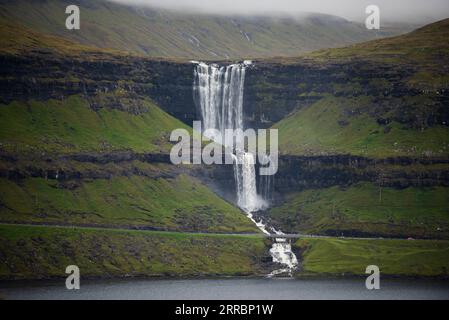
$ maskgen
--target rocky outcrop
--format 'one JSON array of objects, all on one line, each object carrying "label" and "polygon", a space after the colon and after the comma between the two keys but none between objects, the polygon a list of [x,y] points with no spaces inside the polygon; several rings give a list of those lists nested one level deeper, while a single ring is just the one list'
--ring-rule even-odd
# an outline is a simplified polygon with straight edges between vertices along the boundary
[{"label": "rocky outcrop", "polygon": [[[334,62],[311,61],[304,58],[292,63],[279,63],[263,61],[255,61],[253,66],[247,72],[245,84],[245,123],[250,127],[269,127],[295,110],[312,104],[324,96],[329,95],[337,97],[350,97],[369,96],[377,106],[376,110],[365,110],[372,116],[384,122],[393,120],[413,128],[420,128],[437,124],[449,125],[449,111],[446,107],[449,103],[449,90],[437,88],[431,91],[408,85],[408,79],[419,70],[412,65],[403,64],[377,63],[361,60],[353,60]],[[410,112],[410,102],[395,99],[407,97],[414,97],[424,95],[432,101],[423,119],[422,112]],[[391,119],[382,118],[386,113],[393,114]]]},{"label": "rocky outcrop", "polygon": [[[444,107],[449,104],[449,90],[440,90],[434,94],[407,85],[407,79],[417,71],[411,65],[382,64],[365,61],[325,62],[313,62],[303,59],[292,63],[257,61],[247,69],[245,84],[244,105],[244,122],[246,127],[259,128],[269,127],[295,110],[310,105],[326,95],[345,97],[370,96],[378,107],[374,110],[366,110],[381,123],[385,124],[394,120],[407,126],[415,128],[437,124],[449,124],[449,109]],[[102,53],[95,57],[67,57],[41,52],[21,56],[0,55],[0,102],[7,103],[13,100],[35,99],[39,100],[60,99],[75,94],[80,94],[87,98],[94,110],[104,107],[116,108],[135,113],[140,112],[139,99],[149,97],[168,113],[190,125],[193,120],[200,118],[195,106],[192,89],[193,77],[193,65],[187,61],[180,62],[131,56],[122,56]],[[391,106],[391,102],[402,97],[413,97],[425,94],[431,102],[425,115],[410,113],[410,105],[403,101],[397,106]]]},{"label": "rocky outcrop", "polygon": [[421,187],[426,186],[449,186],[449,158],[414,158],[402,157],[379,159],[371,159],[362,157],[346,155],[337,155],[335,156],[318,156],[312,157],[290,156],[281,156],[279,160],[279,170],[275,177],[275,191],[280,192],[300,191],[311,188],[323,188],[338,185],[349,185],[359,182],[372,182],[384,186],[402,188],[413,186]]},{"label": "rocky outcrop", "polygon": [[[144,97],[149,97],[168,113],[191,125],[193,119],[197,118],[192,94],[193,68],[191,64],[147,59],[148,58],[105,55],[93,59],[88,57],[82,58],[70,58],[40,53],[30,55],[18,56],[0,55],[0,100],[3,104],[15,100],[27,100],[34,99],[38,100],[59,99],[76,94],[83,95],[90,103],[92,108],[96,110],[102,107],[121,108],[126,108],[125,100],[132,100],[130,110],[126,109],[123,111],[139,112],[135,102]],[[111,99],[101,99],[105,97]]]},{"label": "rocky outcrop", "polygon": [[[294,156],[280,155],[279,160],[279,168],[273,180],[275,196],[286,192],[297,191],[313,188],[324,188],[337,185],[346,186],[360,182],[372,182],[387,187],[404,188],[412,186],[418,187],[441,186],[449,187],[449,158],[420,158],[400,157],[380,159],[374,159],[357,156],[345,155],[323,156]],[[137,175],[152,177],[168,177],[181,172],[187,172],[196,176],[205,182],[216,192],[230,201],[235,201],[233,165],[211,165],[175,166],[171,164],[170,154],[152,153],[137,153],[125,151],[108,153],[81,153],[54,157],[34,155],[32,158],[1,153],[0,177],[12,179],[20,179],[28,177],[40,177],[62,181],[82,179],[91,179],[110,178],[116,175],[126,176]],[[164,166],[159,170],[143,167],[137,163],[158,164]],[[83,163],[90,164],[84,168]]]},{"label": "rocky outcrop", "polygon": [[[0,100],[5,103],[15,100],[37,100],[60,99],[77,93],[87,98],[94,110],[104,107],[123,108],[130,112],[139,112],[138,101],[144,97],[149,97],[170,114],[190,125],[194,119],[199,119],[192,96],[193,66],[190,62],[163,61],[131,56],[119,56],[103,53],[95,57],[81,57],[69,58],[41,52],[21,56],[0,55]],[[306,60],[301,60],[293,64],[257,61],[248,68],[245,83],[244,120],[247,127],[268,127],[283,118],[294,110],[311,104],[327,94],[338,96],[368,95],[379,101],[379,110],[368,111],[381,124],[388,124],[391,119],[413,127],[418,119],[409,117],[398,108],[390,118],[384,117],[384,110],[391,111],[385,101],[398,97],[410,97],[420,95],[421,91],[406,84],[406,79],[416,71],[412,66],[403,65],[373,64],[361,61],[351,61],[344,63],[312,63]],[[280,160],[278,173],[275,178],[275,191],[280,192],[349,184],[361,181],[369,181],[397,187],[441,185],[449,186],[448,159],[426,158],[415,159],[398,157],[379,160],[346,155],[310,157],[295,157],[283,155]],[[170,163],[168,154],[137,154],[129,152],[117,152],[106,154],[77,154],[42,160],[51,169],[43,169],[35,165],[29,166],[28,170],[2,167],[0,174],[8,177],[33,176],[58,177],[62,179],[79,178],[83,176],[78,170],[64,170],[58,167],[59,163],[70,161],[98,164],[131,162],[136,160],[146,163]],[[232,197],[233,192],[223,191],[233,189],[232,166],[217,166],[203,171],[200,175],[227,197]],[[449,105],[449,93],[443,91],[432,96],[433,110],[424,121],[428,126],[438,123],[449,123],[449,109],[443,106]],[[111,173],[96,174],[91,172],[86,177],[106,176]],[[2,155],[2,161],[10,162],[12,155]],[[124,102],[116,99],[129,99],[131,107],[127,108]],[[105,96],[110,98],[98,103],[98,99]]]}]

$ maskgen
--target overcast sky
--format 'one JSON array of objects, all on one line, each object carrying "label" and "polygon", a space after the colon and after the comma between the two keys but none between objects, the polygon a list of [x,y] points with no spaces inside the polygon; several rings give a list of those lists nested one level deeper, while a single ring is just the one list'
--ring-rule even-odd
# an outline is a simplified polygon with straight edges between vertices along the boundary
[{"label": "overcast sky", "polygon": [[325,13],[339,16],[350,20],[359,21],[363,21],[365,16],[365,9],[367,5],[374,4],[380,7],[381,18],[389,21],[408,22],[427,22],[439,20],[445,18],[449,18],[449,0],[111,0],[113,1],[131,4],[142,4],[171,9],[189,10],[197,12],[214,13],[222,13],[227,14],[232,13],[251,14],[284,13],[293,14],[301,12],[314,12]]}]

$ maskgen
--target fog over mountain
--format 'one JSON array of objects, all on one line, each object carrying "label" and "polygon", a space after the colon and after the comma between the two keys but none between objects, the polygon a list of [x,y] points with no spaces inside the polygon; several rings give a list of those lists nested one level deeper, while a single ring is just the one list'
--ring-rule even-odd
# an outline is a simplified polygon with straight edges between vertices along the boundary
[{"label": "fog over mountain", "polygon": [[301,0],[241,0],[237,2],[233,1],[217,0],[109,0],[129,4],[146,5],[171,9],[185,10],[198,12],[222,14],[297,14],[301,12],[315,12],[336,15],[351,20],[362,22],[366,15],[365,8],[369,5],[377,5],[380,9],[382,18],[390,22],[427,23],[449,17],[449,1],[445,0],[430,0],[426,1],[416,0],[399,0],[395,1],[383,0],[323,0],[319,1]]},{"label": "fog over mountain", "polygon": [[393,25],[381,22],[381,30],[368,30],[363,23],[358,23],[333,15],[317,13],[311,14],[295,13],[295,17],[235,15],[229,13],[225,15],[207,14],[203,11],[185,10],[178,10],[130,5],[103,0],[84,0],[79,3],[82,25],[80,32],[72,32],[64,27],[65,18],[63,14],[71,0],[51,0],[39,1],[17,0],[0,2],[0,16],[14,24],[19,22],[33,30],[60,36],[77,42],[102,48],[124,50],[155,57],[166,57],[188,59],[209,59],[258,58],[278,56],[294,57],[304,53],[326,48],[339,47],[364,41],[397,35],[413,30],[418,26],[405,23]]}]

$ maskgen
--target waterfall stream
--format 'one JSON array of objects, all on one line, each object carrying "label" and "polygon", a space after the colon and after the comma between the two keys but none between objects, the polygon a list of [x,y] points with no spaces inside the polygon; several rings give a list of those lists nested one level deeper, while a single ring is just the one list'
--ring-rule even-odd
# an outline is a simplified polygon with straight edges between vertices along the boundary
[{"label": "waterfall stream", "polygon": [[[220,66],[216,64],[208,64],[201,62],[191,61],[196,64],[194,71],[194,83],[193,88],[195,101],[201,113],[203,130],[210,129],[215,129],[220,136],[207,136],[213,140],[223,144],[225,129],[244,129],[243,122],[243,101],[245,74],[247,68],[251,61],[247,61],[226,66]],[[257,221],[254,217],[253,213],[266,208],[270,200],[273,186],[273,176],[262,176],[259,183],[260,193],[257,189],[257,184],[255,162],[255,155],[244,150],[235,149],[232,155],[234,162],[234,175],[236,187],[237,204],[264,234],[271,234],[267,229],[281,236],[281,232],[265,225],[261,220]],[[268,275],[269,277],[286,273],[290,275],[298,264],[297,259],[291,249],[290,243],[285,238],[275,238],[270,253],[274,262],[280,264],[284,267],[274,271]]]}]

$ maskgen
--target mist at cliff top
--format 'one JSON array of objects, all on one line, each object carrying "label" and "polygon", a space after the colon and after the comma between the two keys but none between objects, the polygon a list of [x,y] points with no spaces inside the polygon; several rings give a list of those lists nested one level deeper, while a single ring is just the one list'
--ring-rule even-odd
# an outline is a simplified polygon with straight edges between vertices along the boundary
[{"label": "mist at cliff top", "polygon": [[285,14],[292,15],[309,12],[329,14],[339,16],[354,21],[362,21],[366,18],[365,9],[368,5],[376,5],[380,8],[381,18],[391,22],[427,23],[445,18],[449,18],[449,0],[429,0],[425,1],[417,0],[324,0],[317,1],[305,0],[241,0],[237,1],[221,0],[108,0],[131,5],[141,5],[158,8],[178,10],[185,12],[220,14],[265,15],[274,15]]}]

